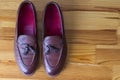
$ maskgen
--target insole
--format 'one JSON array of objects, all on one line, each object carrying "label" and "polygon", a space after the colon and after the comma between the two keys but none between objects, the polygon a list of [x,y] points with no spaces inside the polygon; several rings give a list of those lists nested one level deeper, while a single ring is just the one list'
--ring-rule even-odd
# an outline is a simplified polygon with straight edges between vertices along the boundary
[{"label": "insole", "polygon": [[50,4],[49,6],[48,4],[45,14],[44,24],[45,30],[45,35],[48,36],[53,36],[57,35],[58,36],[62,36],[62,32],[61,29],[62,31],[61,27],[62,29],[61,25],[62,27],[61,22],[61,17],[56,6],[54,4]]},{"label": "insole", "polygon": [[18,30],[19,34],[20,35],[31,35],[31,36],[35,35],[35,24],[34,17],[34,13],[33,8],[31,3],[31,5],[27,3],[26,3],[24,4],[23,4],[20,10],[18,20],[19,18],[18,23],[18,28],[19,32]]},{"label": "insole", "polygon": [[34,28],[30,25],[31,26],[26,26],[24,27],[22,33],[23,31],[23,35],[32,35],[33,37],[34,31],[33,32]]}]

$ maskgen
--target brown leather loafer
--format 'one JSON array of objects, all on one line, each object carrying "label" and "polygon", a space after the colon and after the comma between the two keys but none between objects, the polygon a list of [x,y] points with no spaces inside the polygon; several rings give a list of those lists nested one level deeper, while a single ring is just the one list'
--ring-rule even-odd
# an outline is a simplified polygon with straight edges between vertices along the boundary
[{"label": "brown leather loafer", "polygon": [[15,43],[14,42],[15,55],[16,61],[20,69],[24,74],[28,75],[32,74],[35,70],[37,66],[38,60],[37,45],[37,41],[36,37],[37,39],[36,26],[35,15],[35,11],[33,5],[30,1],[26,1],[22,2],[18,10],[18,14],[17,19],[16,28]]},{"label": "brown leather loafer", "polygon": [[66,44],[65,35],[63,25],[63,21],[61,12],[59,7],[57,3],[53,2],[49,2],[51,3],[48,3],[46,7],[44,12],[43,27],[43,45],[42,43],[43,47],[42,45],[43,50],[42,48],[43,52],[42,56],[44,67],[45,69],[47,74],[51,76],[54,76],[58,74],[62,69],[65,62],[66,56],[67,53],[65,52],[67,51]]}]

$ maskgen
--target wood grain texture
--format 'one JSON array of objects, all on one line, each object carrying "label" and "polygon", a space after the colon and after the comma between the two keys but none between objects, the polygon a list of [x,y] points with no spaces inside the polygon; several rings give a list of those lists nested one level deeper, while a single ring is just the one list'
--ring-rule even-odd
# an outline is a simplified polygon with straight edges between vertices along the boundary
[{"label": "wood grain texture", "polygon": [[41,30],[42,24],[41,24],[43,12],[45,6],[48,2],[52,1],[56,1],[60,6],[62,10],[64,19],[64,23],[66,35],[68,46],[68,54],[66,63],[64,68],[62,72],[58,76],[54,78],[48,77],[44,70],[44,69],[42,64],[40,60],[38,68],[34,75],[28,77],[23,75],[19,70],[17,66],[15,61],[13,47],[15,32],[16,19],[17,11],[19,4],[23,1],[21,0],[0,0],[0,80],[120,80],[120,0],[31,0],[35,6],[37,14],[37,24],[39,32],[39,37],[41,40]]}]

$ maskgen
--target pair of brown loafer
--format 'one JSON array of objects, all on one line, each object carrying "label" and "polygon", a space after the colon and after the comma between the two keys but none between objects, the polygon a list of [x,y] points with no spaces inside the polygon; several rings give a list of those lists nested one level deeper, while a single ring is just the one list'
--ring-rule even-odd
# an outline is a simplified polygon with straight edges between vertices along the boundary
[{"label": "pair of brown loafer", "polygon": [[[64,32],[62,15],[59,7],[57,3],[53,2],[51,2],[47,4],[45,9],[43,19],[42,36],[42,60],[45,70],[48,75],[53,76],[57,75],[62,69],[65,62],[66,56],[66,50],[67,52],[65,36]],[[15,57],[18,65],[20,69],[24,74],[29,75],[33,73],[36,69],[38,65],[39,59],[38,47],[38,43],[37,42],[39,41],[37,37],[36,23],[35,10],[32,3],[29,1],[26,1],[22,2],[18,10],[18,13],[16,27],[15,44],[14,43],[15,51]]]}]

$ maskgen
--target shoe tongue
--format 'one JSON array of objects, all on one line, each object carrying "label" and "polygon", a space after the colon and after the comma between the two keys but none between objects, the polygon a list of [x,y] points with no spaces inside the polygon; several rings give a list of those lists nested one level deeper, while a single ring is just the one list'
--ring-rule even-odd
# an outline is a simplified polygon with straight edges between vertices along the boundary
[{"label": "shoe tongue", "polygon": [[[60,50],[63,46],[63,45],[61,37],[57,36],[49,36],[45,37],[43,44],[44,50],[43,49],[44,53],[47,53],[48,55],[49,51],[52,51],[59,49]],[[50,49],[51,50],[49,50],[49,49]]]},{"label": "shoe tongue", "polygon": [[60,36],[47,36],[46,38],[45,36],[44,43],[49,44],[58,44],[58,43],[62,44],[62,40]]},{"label": "shoe tongue", "polygon": [[35,42],[35,40],[33,36],[25,35],[20,35],[18,38],[18,43],[21,44],[27,43],[28,44],[34,44]]}]

